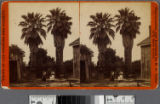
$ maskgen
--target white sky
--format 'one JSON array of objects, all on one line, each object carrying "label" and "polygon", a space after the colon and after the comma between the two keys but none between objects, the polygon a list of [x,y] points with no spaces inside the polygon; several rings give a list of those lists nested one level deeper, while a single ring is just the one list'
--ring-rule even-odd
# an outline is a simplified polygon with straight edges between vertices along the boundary
[{"label": "white sky", "polygon": [[[28,63],[29,59],[29,47],[23,43],[25,41],[20,39],[21,35],[21,31],[22,27],[18,26],[19,22],[23,20],[20,16],[26,14],[29,12],[40,13],[44,15],[45,17],[48,13],[49,15],[49,10],[59,7],[63,10],[65,10],[67,15],[72,17],[72,20],[73,24],[71,28],[71,30],[72,34],[66,39],[65,46],[63,54],[64,54],[64,61],[69,60],[73,58],[72,47],[69,46],[69,44],[80,36],[82,44],[86,44],[88,47],[92,49],[94,53],[94,57],[91,59],[96,63],[97,61],[98,52],[97,50],[97,46],[93,45],[92,40],[89,40],[90,31],[90,27],[87,26],[88,21],[90,21],[90,15],[96,14],[98,12],[109,13],[113,16],[118,13],[118,10],[127,7],[135,11],[135,14],[141,18],[140,35],[137,35],[137,37],[134,42],[133,51],[132,50],[133,55],[132,60],[136,60],[140,59],[140,47],[137,46],[137,42],[138,43],[144,39],[149,36],[150,15],[150,7],[151,7],[149,2],[145,3],[124,3],[126,2],[120,3],[115,3],[117,2],[112,3],[108,2],[104,3],[105,2],[99,3],[81,3],[80,5],[80,31],[79,29],[79,4],[77,3],[57,3],[51,2],[53,3],[10,3],[9,6],[9,45],[14,44],[18,45],[21,48],[25,51],[25,54],[24,61]],[[44,45],[39,46],[47,50],[49,56],[55,57],[55,48],[53,42],[53,38],[51,34],[47,32],[47,37],[45,42],[44,38],[43,41]],[[112,40],[112,44],[110,47],[116,50],[116,54],[121,57],[124,57],[124,53],[121,36],[117,33],[114,35],[116,35],[114,40]]]}]

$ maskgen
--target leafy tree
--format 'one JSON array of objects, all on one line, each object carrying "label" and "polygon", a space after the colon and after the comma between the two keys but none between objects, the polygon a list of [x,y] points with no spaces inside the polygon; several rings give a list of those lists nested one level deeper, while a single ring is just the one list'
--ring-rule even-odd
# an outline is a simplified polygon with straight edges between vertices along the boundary
[{"label": "leafy tree", "polygon": [[88,55],[92,57],[93,55],[93,51],[85,45],[81,44],[80,47],[80,53],[83,54]]},{"label": "leafy tree", "polygon": [[44,71],[48,72],[50,68],[51,70],[50,71],[55,70],[53,69],[55,66],[55,62],[54,58],[51,57],[47,55],[47,51],[46,50],[42,48],[38,48],[37,52],[36,53],[36,58],[37,62],[36,63],[36,69],[37,67],[36,73],[38,73],[38,77],[40,77],[42,73],[42,71]]},{"label": "leafy tree", "polygon": [[25,52],[23,50],[16,45],[12,44],[13,45],[9,46],[9,54],[11,58],[12,54],[14,56],[19,56],[17,57],[22,58],[26,55],[24,54]]},{"label": "leafy tree", "polygon": [[104,72],[107,78],[108,76],[109,78],[111,71],[117,72],[118,70],[116,69],[120,68],[122,72],[123,70],[123,59],[118,56],[116,56],[116,51],[111,48],[107,48],[105,52],[104,51],[105,64],[105,68]]},{"label": "leafy tree", "polygon": [[73,73],[73,60],[68,60],[64,62],[65,72],[65,77],[68,77],[72,75]]},{"label": "leafy tree", "polygon": [[132,62],[132,70],[134,70],[133,75],[136,77],[140,77],[141,71],[141,64],[140,60],[135,60],[137,61]]}]

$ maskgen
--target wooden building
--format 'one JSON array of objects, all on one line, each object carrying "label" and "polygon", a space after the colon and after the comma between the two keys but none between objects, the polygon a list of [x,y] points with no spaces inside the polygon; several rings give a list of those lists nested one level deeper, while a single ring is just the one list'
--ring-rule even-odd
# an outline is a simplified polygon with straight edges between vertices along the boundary
[{"label": "wooden building", "polygon": [[91,71],[90,67],[91,63],[91,59],[93,52],[88,48],[84,45],[80,44],[80,40],[78,37],[78,39],[74,41],[69,45],[73,47],[73,75],[75,78],[79,78],[81,82],[82,81],[86,81],[90,79],[91,75]]},{"label": "wooden building", "polygon": [[79,38],[77,39],[71,43],[70,42],[70,46],[74,47],[73,48],[73,77],[79,79],[80,79],[80,39]]},{"label": "wooden building", "polygon": [[138,44],[139,47],[140,45],[141,49],[141,77],[140,75],[141,79],[147,80],[150,80],[151,66],[151,46],[150,37],[149,37],[145,39]]},{"label": "wooden building", "polygon": [[10,82],[13,82],[20,81],[22,77],[22,66],[24,54],[24,50],[23,52],[17,45],[13,45],[8,49],[10,49],[9,54],[9,67],[10,73],[9,71],[10,75]]}]

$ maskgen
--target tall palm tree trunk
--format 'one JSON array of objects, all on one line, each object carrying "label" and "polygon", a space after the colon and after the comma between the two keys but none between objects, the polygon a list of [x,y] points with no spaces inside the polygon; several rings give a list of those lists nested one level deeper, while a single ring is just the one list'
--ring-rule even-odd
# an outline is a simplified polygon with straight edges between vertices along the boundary
[{"label": "tall palm tree trunk", "polygon": [[36,45],[29,45],[30,51],[30,68],[32,71],[36,69],[36,65],[35,67],[36,63],[36,53],[38,49],[38,46]]},{"label": "tall palm tree trunk", "polygon": [[64,44],[65,40],[60,36],[54,36],[54,42],[56,49],[56,63],[57,67],[56,72],[57,77],[60,77],[60,74],[64,74],[63,69],[63,54]]},{"label": "tall palm tree trunk", "polygon": [[56,47],[56,63],[60,65],[63,64],[63,47]]},{"label": "tall palm tree trunk", "polygon": [[131,62],[132,58],[132,49],[130,48],[125,48],[124,51],[125,61],[124,59],[125,63],[125,69],[126,67],[125,71],[127,75],[132,74],[132,60]]},{"label": "tall palm tree trunk", "polygon": [[97,65],[99,70],[98,77],[98,79],[104,79],[104,73],[105,63],[104,54],[106,47],[106,45],[104,44],[98,44],[98,52],[99,50],[98,59],[98,65]]},{"label": "tall palm tree trunk", "polygon": [[133,71],[132,70],[132,54],[133,42],[133,38],[132,38],[128,35],[122,35],[124,48],[124,55],[125,67],[125,71],[126,75],[131,75]]}]

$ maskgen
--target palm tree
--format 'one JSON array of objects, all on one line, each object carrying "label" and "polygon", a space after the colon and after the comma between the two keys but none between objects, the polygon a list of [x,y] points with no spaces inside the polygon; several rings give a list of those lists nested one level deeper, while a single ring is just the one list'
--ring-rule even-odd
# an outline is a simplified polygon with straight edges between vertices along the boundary
[{"label": "palm tree", "polygon": [[115,15],[116,21],[117,21],[116,26],[116,31],[118,32],[120,29],[120,33],[122,37],[123,47],[124,45],[124,50],[125,66],[126,74],[131,74],[132,72],[132,65],[131,67],[132,61],[131,63],[132,59],[132,50],[134,42],[135,37],[136,39],[136,34],[137,34],[141,33],[139,32],[139,28],[141,24],[141,22],[139,22],[140,19],[141,18],[135,15],[134,11],[127,8],[123,9],[122,9],[118,11],[120,13],[117,15]]},{"label": "palm tree", "polygon": [[46,16],[48,22],[47,26],[48,28],[48,32],[51,31],[51,33],[53,36],[54,41],[54,45],[56,48],[56,63],[58,66],[62,66],[63,62],[63,51],[65,43],[65,40],[68,36],[68,34],[71,34],[71,31],[70,31],[72,23],[70,20],[71,20],[71,17],[67,16],[65,12],[66,11],[63,11],[59,8],[54,9],[50,10],[50,14]]},{"label": "palm tree", "polygon": [[91,33],[89,38],[92,39],[93,39],[93,44],[97,45],[98,47],[99,54],[98,57],[98,61],[97,65],[99,68],[99,70],[101,74],[98,76],[101,77],[103,78],[103,73],[102,75],[104,68],[104,53],[106,49],[107,45],[111,44],[111,38],[113,38],[114,40],[115,33],[113,29],[111,28],[115,26],[111,23],[113,23],[113,19],[110,14],[106,13],[102,14],[104,13],[96,13],[96,15],[92,15],[89,17],[93,20],[89,22],[88,25],[89,26],[91,27],[90,31]]},{"label": "palm tree", "polygon": [[22,20],[19,24],[19,26],[23,27],[22,28],[22,32],[21,39],[24,39],[24,43],[29,46],[30,52],[30,65],[31,69],[35,69],[33,68],[36,63],[36,56],[35,54],[38,49],[38,46],[41,44],[43,44],[41,37],[42,36],[45,40],[46,38],[46,32],[43,28],[45,27],[44,23],[45,21],[41,14],[37,13],[29,13],[26,15],[22,15],[23,22]]}]

